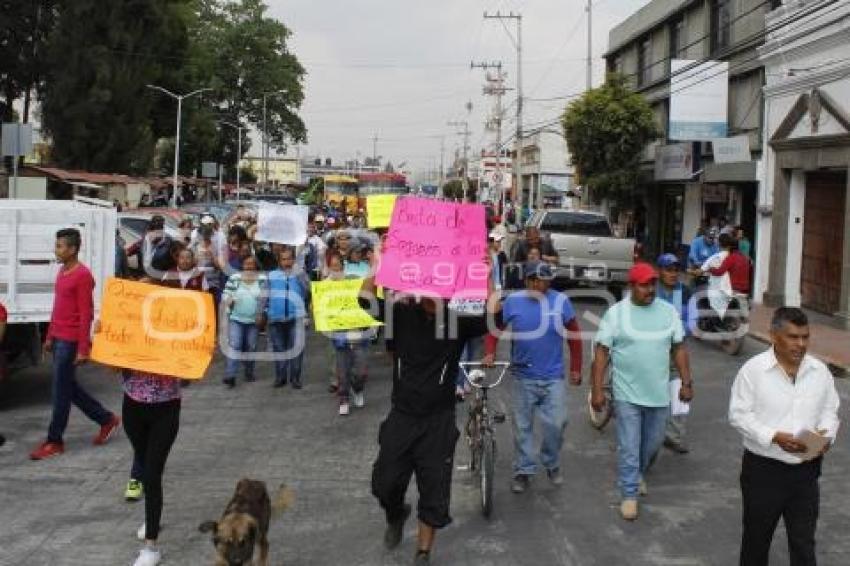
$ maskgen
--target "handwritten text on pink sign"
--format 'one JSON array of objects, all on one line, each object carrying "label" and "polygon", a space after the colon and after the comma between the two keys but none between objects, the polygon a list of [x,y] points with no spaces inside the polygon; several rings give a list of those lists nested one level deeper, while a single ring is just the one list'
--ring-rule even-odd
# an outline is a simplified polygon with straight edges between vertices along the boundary
[{"label": "handwritten text on pink sign", "polygon": [[487,253],[486,244],[485,211],[482,205],[449,203],[425,199],[408,197],[398,199],[392,217],[377,278],[379,284],[398,291],[415,291],[434,294],[444,298],[449,298],[462,291],[465,296],[486,296],[488,268],[482,260]]}]

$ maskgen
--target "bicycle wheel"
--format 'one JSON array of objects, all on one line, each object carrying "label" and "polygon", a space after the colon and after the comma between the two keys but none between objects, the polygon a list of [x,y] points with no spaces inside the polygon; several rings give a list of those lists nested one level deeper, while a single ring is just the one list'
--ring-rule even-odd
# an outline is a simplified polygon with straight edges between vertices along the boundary
[{"label": "bicycle wheel", "polygon": [[467,431],[467,436],[470,452],[470,464],[469,468],[472,473],[478,472],[480,465],[480,454],[481,450],[480,446],[481,442],[478,423],[478,419],[471,416],[468,420],[466,425]]},{"label": "bicycle wheel", "polygon": [[490,517],[493,506],[493,490],[496,449],[495,440],[491,432],[484,432],[482,440],[480,483],[481,504],[483,517]]}]

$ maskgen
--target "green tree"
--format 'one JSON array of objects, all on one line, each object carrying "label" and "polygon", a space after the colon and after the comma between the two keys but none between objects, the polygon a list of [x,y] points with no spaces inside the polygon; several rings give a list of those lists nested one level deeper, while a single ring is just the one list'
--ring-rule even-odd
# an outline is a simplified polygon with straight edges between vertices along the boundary
[{"label": "green tree", "polygon": [[588,92],[568,105],[562,119],[562,123],[573,164],[576,168],[581,182],[596,202],[604,198],[618,199],[633,190],[636,184],[641,154],[646,145],[659,137],[660,133],[651,108],[642,95],[630,91],[624,77],[610,74],[604,85]]},{"label": "green tree", "polygon": [[[235,167],[238,160],[236,132],[231,127],[212,133],[220,119],[261,130],[263,126],[263,95],[266,94],[266,116],[270,148],[285,149],[287,143],[306,143],[306,127],[296,112],[304,99],[303,86],[305,71],[289,48],[290,30],[282,23],[267,14],[268,6],[261,0],[195,0],[195,14],[189,29],[190,42],[188,59],[182,80],[188,88],[212,87],[211,104],[204,108],[209,113],[194,120],[190,117],[185,127],[187,143],[189,139],[196,140],[193,145],[181,148],[187,166],[205,160],[216,160],[227,164],[227,178],[235,179]],[[251,141],[245,129],[242,141],[242,156],[251,149]],[[204,111],[196,108],[193,113]]]},{"label": "green tree", "polygon": [[12,104],[23,96],[22,121],[28,123],[33,95],[42,88],[45,66],[45,48],[47,37],[55,22],[56,0],[0,0],[0,120],[8,121],[13,119]]},{"label": "green tree", "polygon": [[53,142],[53,157],[59,165],[92,170],[146,173],[152,162],[156,128],[150,118],[155,99],[149,94],[146,84],[159,83],[182,58],[186,43],[186,8],[191,0],[127,0],[119,2],[105,2],[98,0],[61,1],[57,22],[48,41],[46,82],[43,94],[43,125]]},{"label": "green tree", "polygon": [[450,199],[463,199],[463,182],[459,179],[452,179],[444,184],[442,188],[442,192],[444,197]]}]

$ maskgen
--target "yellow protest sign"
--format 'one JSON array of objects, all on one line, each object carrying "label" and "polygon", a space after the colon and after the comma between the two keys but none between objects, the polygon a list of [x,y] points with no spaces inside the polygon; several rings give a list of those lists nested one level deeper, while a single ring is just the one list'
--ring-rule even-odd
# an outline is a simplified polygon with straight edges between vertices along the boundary
[{"label": "yellow protest sign", "polygon": [[312,307],[316,330],[320,332],[330,332],[377,326],[382,325],[358,305],[358,295],[364,279],[345,279],[343,280],[328,280],[311,283],[312,297]]},{"label": "yellow protest sign", "polygon": [[91,359],[110,366],[133,369],[189,379],[201,379],[210,363],[216,346],[215,313],[211,294],[181,290],[114,278],[110,278],[105,283],[99,330],[94,336]]},{"label": "yellow protest sign", "polygon": [[368,228],[384,228],[389,227],[397,195],[372,195],[366,197]]}]

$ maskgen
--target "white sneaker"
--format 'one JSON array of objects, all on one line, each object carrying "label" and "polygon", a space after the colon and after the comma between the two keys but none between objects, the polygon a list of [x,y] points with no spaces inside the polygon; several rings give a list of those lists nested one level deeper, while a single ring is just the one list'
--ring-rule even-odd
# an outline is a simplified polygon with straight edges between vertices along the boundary
[{"label": "white sneaker", "polygon": [[156,549],[148,547],[143,547],[140,551],[138,556],[133,565],[134,566],[157,566],[161,561],[161,553]]},{"label": "white sneaker", "polygon": [[137,539],[141,541],[145,541],[146,537],[146,524],[143,522],[137,531]]},{"label": "white sneaker", "polygon": [[343,416],[347,416],[350,412],[350,408],[348,403],[341,403],[339,407],[339,415]]},{"label": "white sneaker", "polygon": [[356,408],[363,408],[365,405],[365,395],[363,391],[359,392],[352,391],[351,396],[352,394],[353,403]]}]

